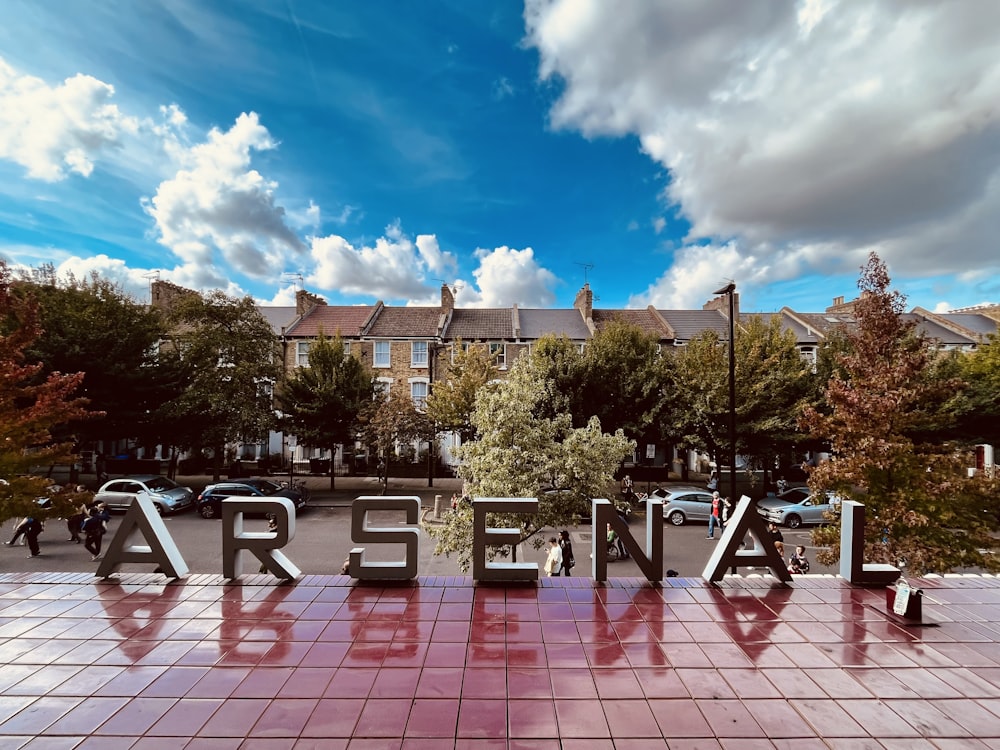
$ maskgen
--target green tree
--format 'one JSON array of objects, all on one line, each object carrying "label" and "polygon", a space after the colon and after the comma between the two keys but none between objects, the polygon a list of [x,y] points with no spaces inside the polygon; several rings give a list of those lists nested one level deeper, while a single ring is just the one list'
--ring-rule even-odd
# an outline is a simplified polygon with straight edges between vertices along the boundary
[{"label": "green tree", "polygon": [[454,360],[445,376],[435,381],[427,400],[426,412],[439,431],[456,433],[463,443],[474,439],[475,431],[471,419],[477,393],[484,386],[499,377],[497,367],[485,347],[479,346],[463,347],[460,340],[454,343],[455,351]]},{"label": "green tree", "polygon": [[375,446],[377,456],[382,468],[380,475],[381,490],[384,495],[387,484],[388,467],[392,453],[396,446],[414,441],[433,439],[431,422],[427,415],[416,408],[411,396],[402,387],[390,388],[388,394],[377,396],[363,416],[362,433],[369,444]]},{"label": "green tree", "polygon": [[[539,548],[544,540],[539,534],[544,528],[571,525],[588,509],[591,498],[602,496],[622,459],[634,450],[634,442],[627,440],[620,430],[613,435],[602,433],[599,419],[593,417],[585,427],[573,428],[570,414],[543,417],[541,407],[550,401],[552,383],[540,375],[547,362],[533,354],[518,358],[505,381],[479,392],[472,420],[479,438],[459,448],[459,474],[465,481],[466,493],[474,497],[535,497],[540,501],[538,514],[491,514],[489,524],[520,529],[520,543],[530,540]],[[455,512],[448,514],[443,525],[429,528],[428,532],[436,541],[435,554],[456,554],[461,570],[469,570],[472,550],[472,509],[462,503]]]},{"label": "green tree", "polygon": [[768,321],[755,314],[742,322],[736,340],[737,454],[746,458],[749,466],[768,471],[774,466],[775,458],[791,455],[806,437],[798,428],[798,418],[807,404],[810,391],[810,367],[797,350],[795,334],[782,328],[780,318],[775,315]]},{"label": "green tree", "polygon": [[211,448],[214,454],[213,475],[217,482],[226,445],[236,441],[259,442],[275,422],[271,391],[282,370],[274,332],[250,297],[235,299],[216,291],[205,295],[192,294],[178,298],[170,312],[171,336],[162,348],[173,349],[183,366],[186,386],[183,393],[166,404],[161,411],[174,427],[177,445],[184,448]]},{"label": "green tree", "polygon": [[667,386],[673,398],[673,406],[663,424],[666,440],[680,445],[687,449],[703,451],[715,458],[721,455],[727,443],[728,427],[728,363],[725,345],[714,331],[705,331],[691,339],[688,344],[672,353],[673,360],[672,375]]},{"label": "green tree", "polygon": [[103,418],[65,426],[83,443],[99,440],[135,439],[146,444],[156,443],[162,436],[153,418],[161,404],[176,394],[176,375],[165,363],[157,360],[155,346],[164,333],[164,325],[158,312],[134,301],[119,287],[95,274],[85,279],[69,276],[60,280],[50,264],[22,274],[18,286],[23,294],[31,294],[38,302],[41,333],[32,343],[27,353],[30,359],[41,362],[43,375],[54,372],[80,372],[84,374],[79,394],[87,399],[92,409],[105,413]]},{"label": "green tree", "polygon": [[577,345],[564,335],[558,336],[549,334],[540,338],[533,344],[530,354],[530,366],[535,376],[544,386],[544,392],[535,404],[536,416],[553,418],[561,414],[570,414],[574,425],[579,427],[587,424],[590,414],[583,397],[584,374],[582,356]]},{"label": "green tree", "polygon": [[[920,439],[943,421],[943,406],[960,383],[926,377],[934,354],[929,343],[917,333],[913,322],[902,319],[905,298],[897,291],[890,291],[887,268],[873,252],[859,279],[861,296],[854,309],[856,324],[845,333],[847,349],[837,357],[837,366],[826,388],[827,413],[807,408],[802,423],[815,436],[829,442],[833,457],[810,473],[810,487],[818,492],[829,490],[867,505],[866,558],[871,561],[896,564],[904,562],[908,573],[945,572],[961,566],[1000,567],[995,556],[981,553],[997,544],[990,534],[998,524],[989,493],[997,489],[982,478],[966,477],[968,458],[947,442],[930,443]],[[827,548],[819,559],[832,563],[839,554],[839,522],[813,533],[814,542]]]},{"label": "green tree", "polygon": [[622,429],[626,435],[643,443],[656,441],[660,433],[660,424],[666,400],[667,366],[670,360],[661,356],[658,335],[646,332],[637,326],[615,319],[596,333],[585,349],[580,366],[582,373],[582,403],[589,407],[587,417],[597,416],[605,429]]},{"label": "green tree", "polygon": [[986,344],[982,345],[974,352],[954,357],[959,375],[967,386],[949,402],[949,409],[957,421],[957,431],[959,439],[968,444],[985,443],[1000,447],[1000,335],[992,334]]},{"label": "green tree", "polygon": [[[68,374],[54,373],[42,377],[42,365],[27,358],[26,353],[41,333],[37,301],[29,295],[13,294],[9,268],[0,260],[0,436],[0,520],[40,513],[34,499],[45,494],[49,483],[47,479],[30,475],[34,466],[75,461],[72,442],[55,440],[53,435],[62,426],[70,422],[100,415],[87,411],[85,400],[76,395],[83,378],[83,373]],[[57,503],[47,511],[54,515],[64,515],[69,509]],[[64,495],[59,498],[68,502],[76,496]]]},{"label": "green tree", "polygon": [[[345,353],[345,348],[340,335],[330,340],[321,331],[319,337],[310,346],[308,354],[308,366],[300,368],[276,388],[276,405],[282,414],[280,425],[282,429],[296,435],[301,445],[326,448],[335,456],[338,445],[353,443],[358,431],[361,413],[372,403],[374,392],[374,380],[368,368],[356,358]],[[335,488],[335,471],[331,460],[330,477],[330,489]]]}]

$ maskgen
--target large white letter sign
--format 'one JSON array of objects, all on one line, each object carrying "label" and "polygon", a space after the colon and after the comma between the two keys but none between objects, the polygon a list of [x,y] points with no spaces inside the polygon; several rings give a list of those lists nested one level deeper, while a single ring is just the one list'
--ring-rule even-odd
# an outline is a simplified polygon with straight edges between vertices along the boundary
[{"label": "large white letter sign", "polygon": [[[231,498],[222,501],[223,576],[231,580],[242,576],[242,551],[249,550],[274,576],[291,581],[301,575],[301,571],[280,551],[295,535],[295,510],[291,500],[284,498],[256,499]],[[277,531],[244,532],[244,513],[251,513],[274,514],[277,522]]]},{"label": "large white letter sign", "polygon": [[[349,554],[349,574],[354,578],[365,580],[394,579],[411,579],[417,576],[420,534],[419,525],[421,500],[418,496],[359,496],[352,504],[352,542],[400,543],[405,545],[405,557],[402,561],[380,562],[366,562],[365,547],[353,548]],[[406,529],[395,526],[377,527],[368,525],[368,514],[372,511],[405,511]]]},{"label": "large white letter sign", "polygon": [[842,501],[841,506],[841,533],[840,576],[855,584],[886,586],[896,581],[901,575],[900,569],[888,564],[864,564],[865,530],[866,514],[864,505],[853,501]]},{"label": "large white letter sign", "polygon": [[486,523],[488,513],[510,514],[515,513],[538,513],[538,500],[530,498],[481,498],[473,500],[473,579],[480,581],[534,581],[538,579],[538,565],[534,563],[487,562],[486,546],[495,546],[516,545],[520,539],[520,530],[515,528],[487,528]]},{"label": "large white letter sign", "polygon": [[649,581],[657,582],[663,579],[663,501],[659,498],[647,498],[646,503],[647,510],[646,523],[646,538],[645,551],[642,550],[632,534],[629,525],[619,517],[613,505],[608,499],[592,499],[592,575],[596,581],[607,581],[607,529],[608,523],[622,540],[629,553]]},{"label": "large white letter sign", "polygon": [[[721,538],[715,548],[702,574],[705,579],[716,583],[724,578],[727,568],[743,566],[766,567],[781,581],[788,582],[792,580],[785,562],[774,545],[763,519],[753,506],[751,499],[744,494],[737,503],[736,509],[727,522]],[[753,546],[747,549],[740,548],[748,534],[751,538]]]},{"label": "large white letter sign", "polygon": [[[181,578],[188,574],[188,568],[150,497],[144,493],[139,493],[127,510],[97,570],[97,576],[107,578],[118,571],[122,562],[153,563],[169,578]],[[146,545],[134,543],[137,533],[145,539]]]}]

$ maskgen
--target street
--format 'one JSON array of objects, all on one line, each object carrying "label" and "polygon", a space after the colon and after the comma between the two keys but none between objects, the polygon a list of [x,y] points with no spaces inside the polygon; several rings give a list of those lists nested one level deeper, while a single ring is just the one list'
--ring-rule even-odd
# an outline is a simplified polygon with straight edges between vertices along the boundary
[{"label": "street", "polygon": [[[295,536],[282,551],[305,574],[337,575],[353,543],[350,539],[350,508],[345,504],[332,507],[318,505],[307,509],[297,517]],[[0,547],[0,572],[42,571],[51,572],[96,572],[97,565],[81,544],[69,542],[64,521],[50,520],[40,538],[42,557],[28,558],[26,546]],[[201,573],[222,574],[221,520],[206,520],[191,511],[163,518],[192,574]],[[667,524],[664,529],[664,570],[673,569],[686,578],[700,576],[712,550],[718,542],[706,539],[706,524],[693,524],[677,527]],[[433,555],[433,541],[422,533],[418,571],[420,575],[461,575],[456,559]],[[574,575],[590,577],[591,530],[588,525],[569,528],[577,562]],[[797,543],[806,545],[812,573],[836,573],[835,569],[817,564],[815,549],[809,547],[809,530],[784,530],[786,553],[790,555]],[[627,559],[609,563],[609,577],[632,577],[640,575],[637,564]],[[386,560],[402,553],[402,545],[368,545],[368,560]],[[519,548],[518,560],[544,563],[545,551],[526,544]],[[106,549],[123,516],[115,513],[104,541]],[[644,518],[632,521],[633,534],[642,544]],[[151,566],[127,564],[120,569],[124,572],[151,572]],[[6,542],[11,536],[12,523],[8,521],[0,529],[0,537]],[[245,572],[256,572],[256,563],[248,557],[244,565]],[[431,518],[434,510],[424,502],[424,518]],[[246,524],[266,527],[264,520],[248,519]],[[552,534],[544,531],[541,538],[546,539]]]}]

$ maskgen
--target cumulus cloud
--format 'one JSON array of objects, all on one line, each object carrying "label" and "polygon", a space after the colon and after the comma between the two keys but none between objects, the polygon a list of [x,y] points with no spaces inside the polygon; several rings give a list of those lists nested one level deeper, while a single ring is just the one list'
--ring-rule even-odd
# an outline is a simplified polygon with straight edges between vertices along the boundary
[{"label": "cumulus cloud", "polygon": [[277,203],[275,194],[277,183],[267,179],[250,166],[253,151],[271,150],[277,145],[254,112],[239,116],[229,130],[212,129],[204,142],[183,150],[175,144],[173,151],[182,168],[159,185],[155,195],[144,203],[146,211],[154,219],[159,241],[181,259],[187,279],[199,287],[216,282],[223,274],[215,257],[218,252],[223,262],[240,273],[256,279],[272,279],[285,268],[288,260],[306,248],[289,225],[284,208]]},{"label": "cumulus cloud", "polygon": [[350,295],[368,295],[387,300],[426,300],[437,283],[435,279],[454,272],[456,262],[453,255],[440,249],[436,235],[418,235],[415,241],[406,236],[398,224],[387,226],[383,237],[378,238],[373,245],[356,247],[343,237],[334,235],[312,239],[310,252],[315,268],[306,281],[322,289],[337,290]]},{"label": "cumulus cloud", "polygon": [[[588,136],[636,134],[647,154],[670,170],[666,197],[692,225],[688,242],[728,248],[749,278],[785,276],[793,269],[821,269],[862,248],[878,248],[900,275],[930,275],[976,268],[995,275],[1000,268],[993,240],[1000,228],[1000,13],[1000,3],[890,0],[876,4],[812,0],[703,0],[697,3],[606,3],[599,0],[527,0],[525,11],[527,41],[540,52],[540,78],[560,80],[563,90],[550,115],[553,127],[578,129]],[[677,282],[700,272],[706,250],[698,246],[677,256],[681,266],[661,279],[671,294],[684,296]]]},{"label": "cumulus cloud", "polygon": [[20,74],[0,57],[0,159],[8,159],[24,167],[29,177],[50,182],[62,180],[71,172],[88,178],[102,152],[120,145],[121,137],[138,130],[138,120],[124,115],[110,100],[114,94],[114,87],[87,75],[78,74],[53,87],[39,78]]},{"label": "cumulus cloud", "polygon": [[539,265],[531,247],[519,250],[503,246],[491,250],[479,248],[474,252],[479,265],[473,272],[475,285],[460,284],[455,304],[466,307],[504,307],[516,304],[522,307],[550,307],[556,299],[552,289],[557,281],[556,275]]}]

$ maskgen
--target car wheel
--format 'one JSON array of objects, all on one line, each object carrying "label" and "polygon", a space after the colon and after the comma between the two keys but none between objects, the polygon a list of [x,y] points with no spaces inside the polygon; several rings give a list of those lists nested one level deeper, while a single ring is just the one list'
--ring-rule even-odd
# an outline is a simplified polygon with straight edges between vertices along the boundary
[{"label": "car wheel", "polygon": [[668,520],[672,525],[677,526],[683,526],[686,520],[684,514],[680,511],[675,510],[668,515]]},{"label": "car wheel", "polygon": [[801,519],[799,516],[792,514],[787,517],[785,521],[788,528],[792,529],[796,529],[800,527],[802,523]]},{"label": "car wheel", "polygon": [[202,517],[206,519],[210,519],[215,517],[217,515],[215,507],[210,503],[206,503],[199,508],[199,512]]},{"label": "car wheel", "polygon": [[154,507],[158,515],[162,517],[163,516],[165,512],[163,506],[157,503],[154,503]]}]

